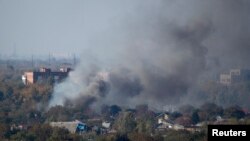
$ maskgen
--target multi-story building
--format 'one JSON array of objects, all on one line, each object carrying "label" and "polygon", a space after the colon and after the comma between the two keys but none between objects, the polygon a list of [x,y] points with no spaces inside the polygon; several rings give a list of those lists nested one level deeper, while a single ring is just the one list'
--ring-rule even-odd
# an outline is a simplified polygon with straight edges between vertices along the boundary
[{"label": "multi-story building", "polygon": [[25,85],[30,84],[36,83],[37,82],[41,82],[51,79],[56,82],[58,82],[66,78],[68,75],[71,69],[69,68],[62,68],[58,71],[51,71],[51,69],[47,68],[40,68],[40,70],[38,71],[32,71],[24,72],[24,75],[22,75],[22,79]]},{"label": "multi-story building", "polygon": [[229,73],[226,73],[220,74],[220,83],[224,85],[229,85],[241,82],[248,81],[250,80],[250,70],[244,69],[231,69]]}]

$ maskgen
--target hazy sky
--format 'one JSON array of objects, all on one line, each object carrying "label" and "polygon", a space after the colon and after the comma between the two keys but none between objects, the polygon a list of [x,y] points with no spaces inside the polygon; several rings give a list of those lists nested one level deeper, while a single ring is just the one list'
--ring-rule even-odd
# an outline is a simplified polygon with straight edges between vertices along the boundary
[{"label": "hazy sky", "polygon": [[[92,36],[105,27],[105,20],[109,20],[107,16],[106,17],[102,16],[103,12],[102,7],[105,7],[105,3],[100,1],[97,6],[94,2],[82,0],[0,0],[0,54],[5,55],[13,54],[15,51],[17,55],[46,55],[50,53],[58,55],[67,55],[75,53],[78,54],[82,52],[86,49],[90,48],[89,41],[89,37]],[[108,14],[103,14],[113,17],[112,13]],[[105,12],[109,12],[107,8],[106,8]],[[99,9],[96,11],[92,10]]]},{"label": "hazy sky", "polygon": [[[250,52],[250,1],[248,0],[0,0],[0,55],[10,55],[14,53],[21,56],[44,55],[67,56],[73,54],[81,55],[80,57],[81,63],[72,76],[55,90],[56,96],[63,98],[68,98],[66,94],[70,94],[69,98],[74,93],[79,96],[79,92],[72,92],[71,90],[86,88],[92,92],[92,88],[99,88],[90,86],[86,78],[92,77],[92,73],[110,69],[110,84],[114,85],[106,99],[108,104],[115,95],[116,101],[120,104],[123,99],[124,102],[124,89],[135,90],[135,95],[132,95],[135,101],[141,100],[141,102],[155,103],[162,100],[162,105],[167,101],[174,101],[173,94],[178,98],[184,94],[190,94],[204,76],[211,76],[223,70],[230,68],[249,68]],[[75,81],[79,79],[78,76],[83,76],[82,80],[79,84],[79,88],[70,88],[67,86],[75,86]],[[61,93],[62,87],[66,96],[62,97]],[[84,94],[90,93],[89,91],[80,92]],[[120,93],[121,95],[116,96],[115,93]],[[96,65],[91,69],[90,65]],[[134,93],[129,91],[127,94]],[[128,86],[125,84],[134,84]]]},{"label": "hazy sky", "polygon": [[[176,104],[185,102],[190,103],[195,103],[208,100],[198,94],[200,83],[214,78],[221,72],[233,68],[250,68],[250,25],[250,0],[83,0],[81,1],[69,1],[54,3],[53,4],[48,1],[41,4],[31,4],[38,6],[35,15],[25,14],[36,17],[25,20],[23,21],[32,21],[31,25],[35,26],[31,33],[35,33],[35,43],[37,47],[44,46],[50,48],[47,50],[57,49],[60,45],[66,53],[71,51],[69,47],[85,54],[81,56],[81,62],[67,80],[55,87],[51,105],[62,104],[65,99],[78,100],[82,102],[81,96],[85,101],[87,96],[94,97],[96,106],[103,104],[135,105],[139,103],[144,104],[148,104],[154,107],[161,107],[168,103]],[[100,81],[106,73],[108,79]],[[32,38],[32,34],[23,37]],[[248,104],[250,102],[235,102]],[[91,56],[86,58],[86,54]],[[27,26],[19,27],[22,29]],[[47,44],[39,45],[44,42]]]},{"label": "hazy sky", "polygon": [[[206,57],[210,57],[214,60],[219,60],[220,64],[239,64],[244,65],[249,56],[249,42],[250,30],[249,25],[250,21],[249,10],[250,4],[249,0],[0,0],[0,55],[10,55],[14,53],[21,56],[26,55],[49,55],[47,54],[67,56],[73,54],[89,54],[100,57],[102,61],[106,56],[121,57],[119,48],[126,48],[129,46],[134,46],[132,42],[147,42],[149,43],[162,37],[162,40],[171,40],[170,38],[158,33],[166,30],[171,30],[173,25],[186,28],[189,26],[199,27],[199,25],[207,25],[211,26],[212,33],[206,38],[202,44],[206,46],[207,50]],[[134,52],[134,48],[125,55],[127,56]],[[163,44],[170,45],[169,42]],[[234,56],[233,60],[229,59]]]}]

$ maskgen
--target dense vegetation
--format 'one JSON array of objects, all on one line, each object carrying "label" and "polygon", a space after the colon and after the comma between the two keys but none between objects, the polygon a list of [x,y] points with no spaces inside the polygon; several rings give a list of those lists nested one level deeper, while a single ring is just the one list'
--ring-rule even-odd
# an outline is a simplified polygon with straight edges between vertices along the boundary
[{"label": "dense vegetation", "polygon": [[[90,108],[78,106],[74,107],[70,106],[57,106],[47,109],[48,102],[52,95],[53,89],[53,84],[49,81],[45,83],[26,86],[22,83],[20,77],[22,73],[22,70],[17,70],[12,66],[1,68],[0,73],[0,140],[46,141],[75,140],[86,140],[91,139],[99,141],[179,141],[201,141],[206,139],[206,128],[204,128],[199,132],[178,131],[170,130],[162,132],[156,131],[157,117],[158,113],[155,111],[149,110],[146,105],[139,105],[133,109],[128,109],[122,108],[116,105],[104,105],[99,113],[97,113]],[[194,125],[201,122],[212,122],[216,121],[218,116],[228,119],[226,124],[250,124],[249,116],[245,114],[248,113],[240,107],[233,104],[250,99],[248,95],[250,91],[250,83],[238,84],[231,87],[224,87],[211,82],[202,88],[203,89],[199,92],[212,101],[201,105],[199,109],[189,105],[181,106],[178,112],[170,113],[170,119],[175,122],[182,125]],[[112,121],[112,128],[117,131],[117,133],[101,135],[90,133],[83,135],[71,134],[67,130],[59,128],[53,128],[49,126],[49,122],[54,121],[72,121],[76,119],[86,122],[90,125],[93,124],[87,120],[95,117],[97,117],[103,120]],[[221,103],[227,105],[232,105],[228,107],[222,107],[217,105]],[[244,106],[250,108],[246,105],[242,105]]]}]

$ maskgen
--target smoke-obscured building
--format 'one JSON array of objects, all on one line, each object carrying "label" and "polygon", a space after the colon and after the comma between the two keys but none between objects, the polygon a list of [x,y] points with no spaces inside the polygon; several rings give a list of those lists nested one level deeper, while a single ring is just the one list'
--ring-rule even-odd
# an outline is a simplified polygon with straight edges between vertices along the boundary
[{"label": "smoke-obscured building", "polygon": [[50,79],[54,81],[54,82],[58,82],[66,78],[71,70],[70,68],[62,68],[58,71],[51,71],[51,69],[49,68],[40,68],[40,70],[38,71],[32,71],[24,72],[24,75],[22,75],[22,79],[24,84],[26,85],[29,84],[33,84],[37,82],[42,82]]},{"label": "smoke-obscured building", "polygon": [[232,69],[228,72],[230,73],[226,73],[220,74],[220,83],[224,85],[229,85],[241,82],[250,81],[250,70],[244,69]]}]

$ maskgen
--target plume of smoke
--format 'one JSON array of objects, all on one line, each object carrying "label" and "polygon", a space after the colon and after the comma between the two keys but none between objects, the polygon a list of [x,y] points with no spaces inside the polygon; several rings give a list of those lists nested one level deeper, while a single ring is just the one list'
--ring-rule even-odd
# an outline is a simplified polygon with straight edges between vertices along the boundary
[{"label": "plume of smoke", "polygon": [[[106,4],[102,6],[102,2],[85,3],[92,5],[95,3],[97,8],[101,6],[102,13],[97,12],[97,15],[85,15],[99,17],[100,21],[96,19],[94,20],[89,19],[88,23],[97,22],[104,23],[99,27],[95,27],[96,23],[84,25],[87,30],[93,29],[87,41],[86,39],[86,45],[92,47],[84,53],[80,64],[70,75],[66,81],[56,86],[54,90],[53,98],[50,103],[50,106],[59,105],[63,105],[66,100],[88,103],[83,106],[92,106],[96,108],[103,104],[116,104],[126,106],[132,106],[140,104],[147,104],[152,107],[160,109],[165,105],[172,104],[178,105],[185,98],[189,103],[193,103],[190,95],[204,76],[210,76],[217,72],[226,68],[235,67],[244,67],[248,66],[250,40],[248,40],[250,33],[250,19],[248,15],[250,7],[250,2],[246,0],[213,0],[209,1],[191,0],[186,1],[178,0],[162,0],[156,1],[152,0],[114,1],[110,0],[110,4]],[[98,9],[88,9],[90,14]]]}]

